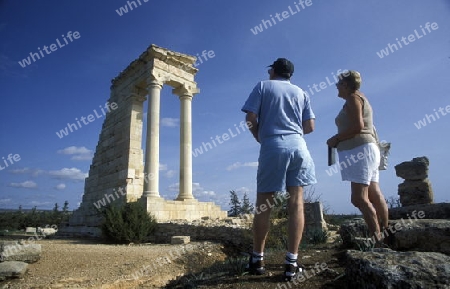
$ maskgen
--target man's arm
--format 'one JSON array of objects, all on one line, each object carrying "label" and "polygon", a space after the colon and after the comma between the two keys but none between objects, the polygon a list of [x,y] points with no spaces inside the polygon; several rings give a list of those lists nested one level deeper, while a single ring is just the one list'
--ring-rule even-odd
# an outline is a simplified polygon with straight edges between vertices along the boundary
[{"label": "man's arm", "polygon": [[258,125],[257,116],[255,113],[251,112],[247,112],[246,117],[246,122],[249,129],[252,134],[256,140],[258,142],[259,142],[258,131]]},{"label": "man's arm", "polygon": [[303,121],[302,124],[304,134],[308,134],[314,131],[315,127],[315,119],[308,119],[310,120]]}]

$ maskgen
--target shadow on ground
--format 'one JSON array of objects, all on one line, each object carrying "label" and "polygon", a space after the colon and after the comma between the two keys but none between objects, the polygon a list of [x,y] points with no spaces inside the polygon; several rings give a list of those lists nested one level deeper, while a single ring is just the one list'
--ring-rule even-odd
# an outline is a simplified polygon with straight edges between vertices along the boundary
[{"label": "shadow on ground", "polygon": [[[205,257],[195,252],[186,258],[187,262],[184,264],[189,273],[174,280],[167,284],[165,288],[241,288],[245,289],[256,288],[284,288],[288,289],[293,288],[313,288],[336,289],[347,288],[346,282],[345,269],[345,261],[343,258],[345,251],[332,245],[323,245],[309,248],[300,251],[299,257],[299,261],[306,269],[303,280],[301,277],[296,284],[282,281],[282,276],[284,268],[283,264],[285,251],[272,249],[267,251],[265,258],[267,275],[259,276],[248,275],[245,271],[245,267],[248,261],[248,257],[229,248],[223,250],[227,255],[225,261],[203,262],[199,261]],[[321,264],[325,264],[327,269],[321,270],[317,270]],[[207,266],[201,266],[202,263]]]}]

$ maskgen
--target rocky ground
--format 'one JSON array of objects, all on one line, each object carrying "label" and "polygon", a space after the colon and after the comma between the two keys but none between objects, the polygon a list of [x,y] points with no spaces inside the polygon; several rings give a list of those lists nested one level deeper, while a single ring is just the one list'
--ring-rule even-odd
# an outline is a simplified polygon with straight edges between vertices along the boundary
[{"label": "rocky ground", "polygon": [[119,245],[97,244],[90,240],[59,240],[51,239],[35,242],[42,245],[42,255],[39,261],[28,266],[28,271],[23,279],[11,280],[0,283],[0,288],[103,288],[107,289],[118,288],[161,288],[173,278],[185,274],[186,268],[184,264],[188,256],[193,252],[203,260],[213,259],[222,260],[226,257],[222,250],[222,245],[205,242],[193,243],[188,246],[184,245],[157,245],[153,244],[137,245]]},{"label": "rocky ground", "polygon": [[[0,283],[0,288],[161,288],[284,288],[280,282],[280,277],[283,269],[281,265],[284,257],[282,250],[269,250],[266,254],[266,259],[268,272],[266,276],[251,276],[243,275],[242,269],[246,262],[246,257],[240,256],[235,249],[225,247],[221,244],[206,242],[196,242],[186,245],[162,245],[156,244],[134,245],[115,245],[95,243],[91,240],[82,240],[78,239],[68,240],[49,239],[36,242],[42,245],[42,255],[40,260],[36,263],[29,265],[27,273],[23,279],[10,280]],[[339,257],[343,253],[334,245],[329,244],[302,250],[300,259],[309,273],[303,282],[288,288],[344,288],[343,268],[340,264]],[[318,267],[324,264],[328,267],[324,271]]]},{"label": "rocky ground", "polygon": [[[362,219],[355,218],[345,221],[340,225],[329,226],[328,243],[313,245],[322,235],[310,235],[301,246],[299,254],[299,261],[306,269],[305,275],[294,283],[286,283],[281,280],[284,258],[283,231],[277,230],[285,226],[274,226],[269,239],[271,246],[265,252],[266,268],[268,272],[265,276],[250,276],[245,274],[244,268],[248,259],[242,252],[248,250],[247,245],[239,248],[211,242],[193,242],[185,245],[141,244],[117,245],[102,243],[98,240],[74,239],[44,239],[37,242],[41,247],[41,257],[39,261],[28,265],[28,270],[22,279],[8,280],[0,283],[0,288],[217,288],[304,288],[308,289],[317,288],[394,288],[441,288],[450,289],[450,259],[449,255],[450,219],[415,219],[393,220],[389,222],[396,231],[389,231],[393,235],[387,235],[392,250],[385,248],[374,249],[367,237],[367,229]],[[16,241],[27,236],[5,236],[2,238]],[[336,232],[339,227],[340,237]]]}]

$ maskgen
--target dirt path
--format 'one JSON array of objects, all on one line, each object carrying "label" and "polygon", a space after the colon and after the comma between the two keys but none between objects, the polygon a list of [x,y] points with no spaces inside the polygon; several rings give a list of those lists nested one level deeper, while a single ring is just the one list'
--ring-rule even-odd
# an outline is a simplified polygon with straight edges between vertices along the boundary
[{"label": "dirt path", "polygon": [[0,288],[100,288],[104,289],[123,288],[161,288],[171,280],[186,273],[185,265],[187,262],[186,258],[194,253],[215,260],[225,260],[225,255],[222,251],[222,245],[208,242],[200,242],[183,245],[157,245],[153,244],[139,245],[118,245],[96,244],[91,241],[81,240],[42,240],[35,243],[42,244],[42,255],[40,261],[29,265],[28,273],[23,279],[6,281],[0,284]]}]

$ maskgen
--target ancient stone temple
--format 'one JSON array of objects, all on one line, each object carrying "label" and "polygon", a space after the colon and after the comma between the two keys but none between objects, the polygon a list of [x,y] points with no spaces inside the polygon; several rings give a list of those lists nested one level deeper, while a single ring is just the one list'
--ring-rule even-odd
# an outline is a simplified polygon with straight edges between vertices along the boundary
[{"label": "ancient stone temple", "polygon": [[[97,234],[101,219],[98,210],[113,202],[127,202],[140,201],[145,203],[148,212],[154,215],[159,222],[178,219],[190,220],[199,219],[203,217],[218,218],[225,218],[228,214],[212,202],[200,202],[194,198],[192,190],[192,137],[191,104],[194,95],[199,93],[194,77],[198,70],[193,66],[196,57],[171,51],[152,44],[139,58],[134,61],[112,81],[111,92],[108,102],[114,108],[106,116],[88,177],[85,181],[85,187],[81,205],[74,213],[69,222],[69,227],[62,229],[67,232]],[[180,98],[180,168],[179,193],[176,200],[164,200],[159,194],[159,147],[160,111],[160,93],[163,85],[171,85],[173,94]],[[143,128],[144,102],[148,99],[147,127]],[[146,130],[146,143],[145,156],[141,145],[143,129]]]}]

